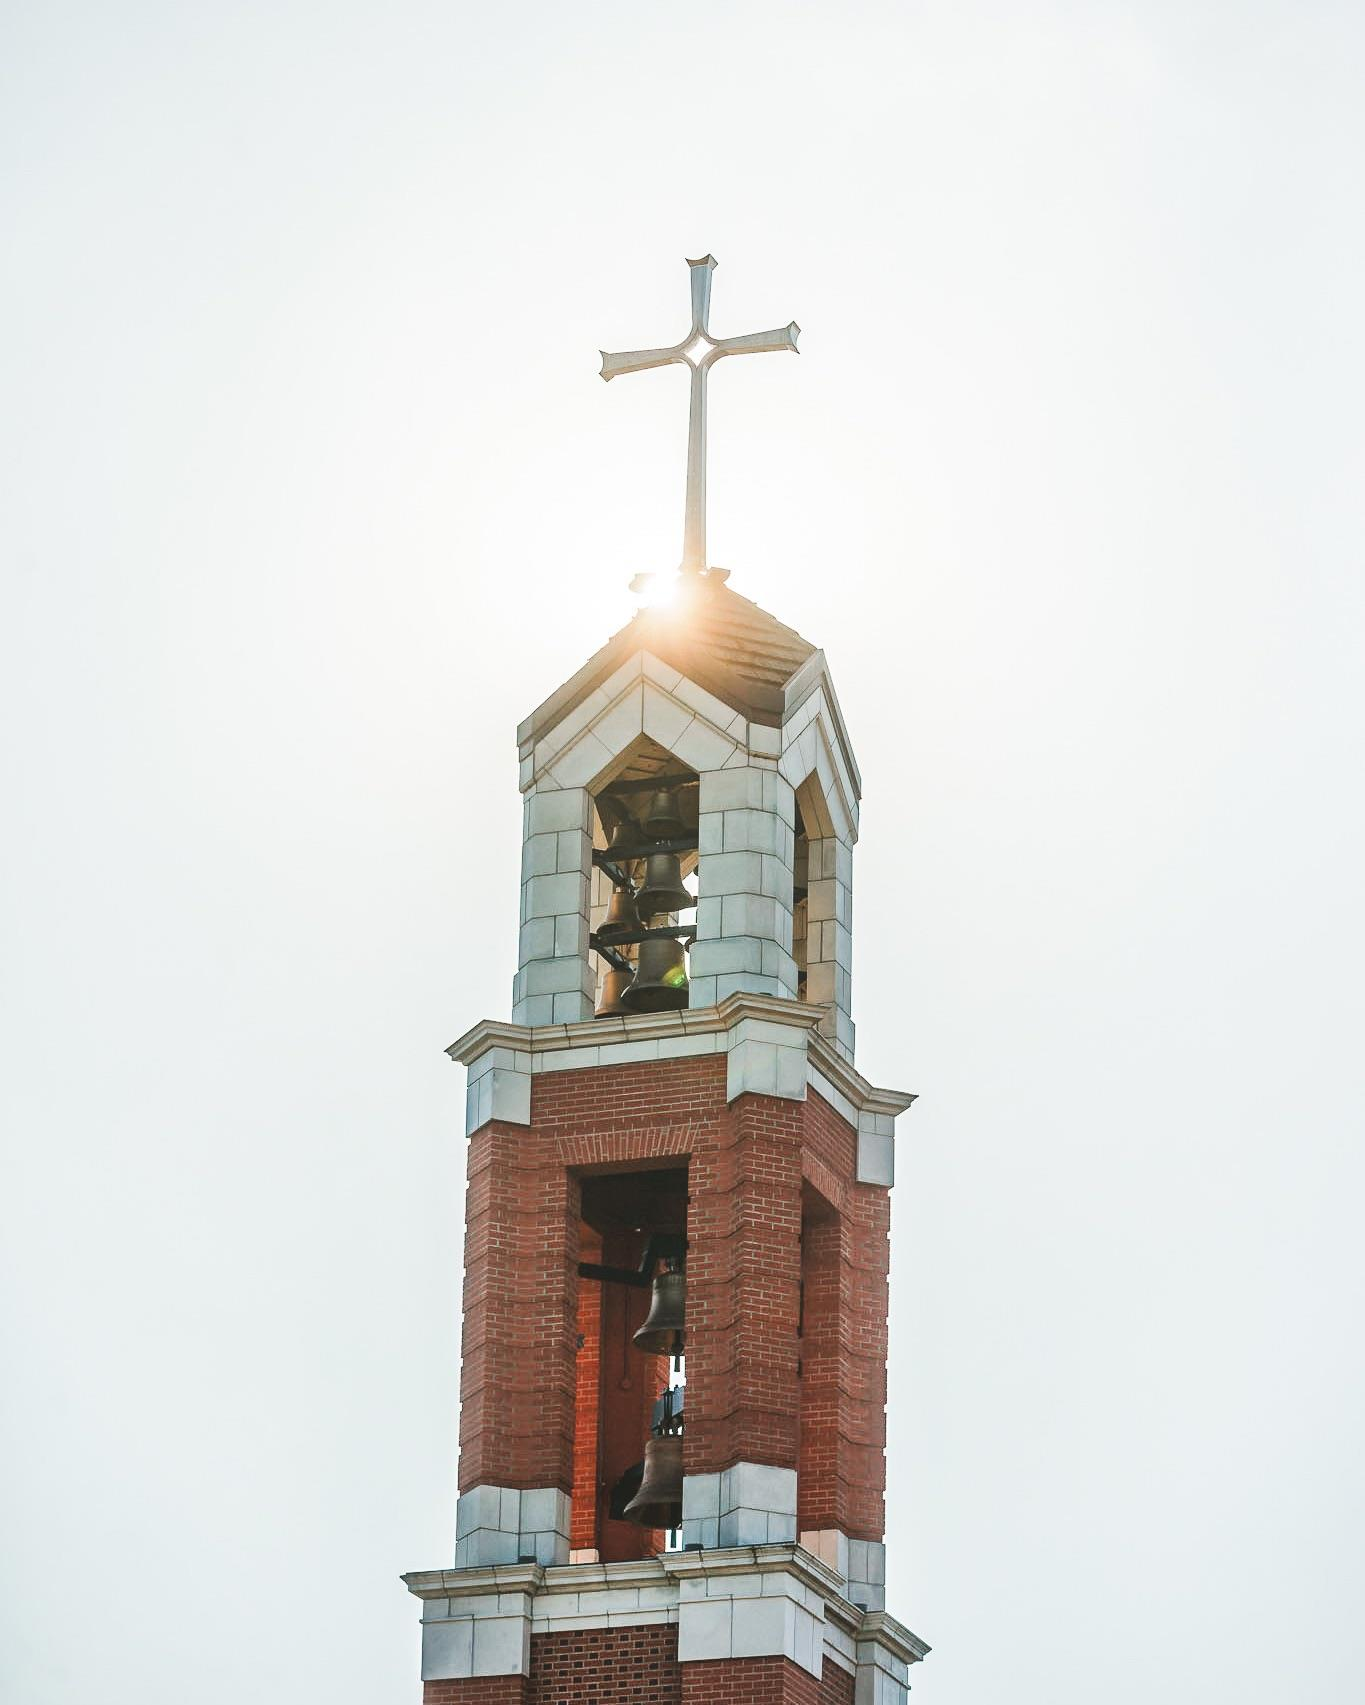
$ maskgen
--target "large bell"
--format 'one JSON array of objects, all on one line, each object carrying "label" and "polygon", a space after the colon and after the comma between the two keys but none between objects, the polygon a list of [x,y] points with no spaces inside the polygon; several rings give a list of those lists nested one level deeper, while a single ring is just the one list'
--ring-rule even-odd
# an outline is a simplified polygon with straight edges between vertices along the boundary
[{"label": "large bell", "polygon": [[644,819],[644,829],[646,834],[656,840],[680,839],[686,832],[679,810],[678,798],[674,790],[660,790],[653,795]]},{"label": "large bell", "polygon": [[633,1341],[640,1350],[650,1354],[681,1354],[684,1344],[685,1304],[685,1273],[681,1270],[663,1270],[654,1276],[650,1311],[646,1319],[633,1335]]},{"label": "large bell", "polygon": [[681,1524],[683,1481],[683,1439],[680,1434],[661,1437],[651,1437],[646,1441],[643,1472],[640,1488],[623,1512],[624,1519],[644,1527],[671,1529]]},{"label": "large bell", "polygon": [[594,1017],[616,1016],[624,1015],[629,1009],[622,1003],[634,980],[634,974],[630,969],[622,970],[611,968],[607,972],[602,984],[599,1000]]},{"label": "large bell", "polygon": [[643,917],[676,912],[695,906],[696,900],[683,885],[679,855],[672,853],[653,853],[648,858],[645,880],[637,896],[638,912]]},{"label": "large bell", "polygon": [[688,1007],[689,996],[685,953],[681,942],[663,936],[641,942],[634,982],[621,994],[621,1004],[630,1011],[643,1012],[678,1010]]},{"label": "large bell", "polygon": [[609,941],[637,931],[642,927],[633,891],[623,888],[614,888],[609,903],[607,914],[597,933],[602,940]]}]

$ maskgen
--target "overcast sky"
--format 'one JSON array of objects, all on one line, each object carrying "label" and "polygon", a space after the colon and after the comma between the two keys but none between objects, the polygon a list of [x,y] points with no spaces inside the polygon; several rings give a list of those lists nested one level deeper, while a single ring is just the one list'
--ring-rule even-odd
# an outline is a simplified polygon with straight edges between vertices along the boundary
[{"label": "overcast sky", "polygon": [[1362,1075],[1365,369],[1365,15],[1355,3],[757,5],[61,4],[9,6],[0,43],[3,667],[4,1175],[0,1182],[0,1693],[15,1705],[362,1705],[417,1699],[417,1610],[397,1576],[452,1560],[464,1083],[441,1049],[478,1018],[507,1016],[517,928],[517,723],[634,611],[627,580],[679,558],[687,380],[676,368],[601,385],[596,350],[673,342],[687,324],[687,256],[713,251],[717,334],[801,322],[801,358],[725,363],[713,377],[710,546],[733,583],[828,651],[866,783],[854,913],[860,1069],[922,1097],[901,1127],[893,1243],[889,1608],[935,1648],[914,1679],[922,1705],[1357,1705],[1363,1664]]}]

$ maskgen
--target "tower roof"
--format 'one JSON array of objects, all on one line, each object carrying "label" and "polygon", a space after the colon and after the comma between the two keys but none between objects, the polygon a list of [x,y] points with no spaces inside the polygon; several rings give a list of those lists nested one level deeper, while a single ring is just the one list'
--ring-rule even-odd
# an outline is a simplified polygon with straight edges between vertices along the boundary
[{"label": "tower roof", "polygon": [[779,727],[793,704],[793,683],[804,689],[806,680],[824,669],[822,653],[799,633],[713,576],[684,579],[676,605],[641,611],[531,714],[518,730],[519,744],[526,745],[566,715],[635,652],[645,649],[754,722]]}]

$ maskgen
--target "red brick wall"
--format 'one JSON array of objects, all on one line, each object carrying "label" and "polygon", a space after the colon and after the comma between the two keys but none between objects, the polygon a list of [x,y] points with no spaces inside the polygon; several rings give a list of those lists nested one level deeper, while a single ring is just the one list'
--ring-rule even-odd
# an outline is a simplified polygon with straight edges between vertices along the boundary
[{"label": "red brick wall", "polygon": [[578,1187],[551,1149],[518,1126],[490,1122],[474,1133],[469,1145],[462,1353],[459,1490],[481,1484],[571,1489],[575,1372],[578,1211]]},{"label": "red brick wall", "polygon": [[[598,1426],[586,1395],[593,1370],[575,1354],[578,1332],[590,1326],[591,1304],[579,1315],[579,1168],[608,1170],[678,1157],[689,1164],[686,1471],[711,1472],[745,1460],[800,1468],[800,1528],[838,1527],[858,1538],[882,1537],[889,1193],[854,1181],[856,1133],[814,1092],[802,1103],[748,1094],[727,1107],[725,1056],[711,1056],[536,1074],[529,1128],[488,1123],[470,1141],[459,1487],[488,1484],[574,1488],[574,1543],[586,1535],[587,1451],[582,1438],[575,1453],[575,1399],[582,1401],[584,1430]],[[805,1338],[799,1339],[803,1181],[836,1212],[815,1231],[807,1221]]]},{"label": "red brick wall", "polygon": [[683,1664],[682,1705],[822,1705],[820,1683],[804,1669],[785,1657],[723,1659]]},{"label": "red brick wall", "polygon": [[826,1662],[820,1682],[788,1659],[774,1658],[677,1663],[677,1626],[664,1625],[638,1628],[569,1631],[532,1638],[531,1677],[495,1677],[425,1682],[422,1705],[854,1705],[853,1676]]},{"label": "red brick wall", "polygon": [[819,1695],[819,1705],[854,1705],[854,1675],[827,1661],[823,1664]]},{"label": "red brick wall", "polygon": [[[576,1357],[575,1398],[576,1421],[573,1445],[573,1485],[571,1505],[571,1548],[591,1549],[597,1545],[598,1517],[598,1447],[602,1285],[594,1283],[578,1284],[577,1319],[578,1348]],[[601,1236],[588,1230],[580,1249],[580,1259],[596,1263],[602,1261]]]},{"label": "red brick wall", "polygon": [[798,1530],[838,1528],[852,1537],[881,1540],[884,1526],[886,1369],[889,1250],[889,1191],[884,1187],[856,1183],[856,1135],[844,1119],[813,1091],[805,1104],[803,1134],[807,1178],[837,1212],[807,1227],[805,1313],[803,1339],[803,1441],[798,1493]]},{"label": "red brick wall", "polygon": [[641,1627],[574,1630],[532,1637],[531,1677],[527,1705],[682,1705],[682,1672],[677,1659],[677,1625],[654,1625]]},{"label": "red brick wall", "polygon": [[456,1680],[428,1680],[423,1685],[423,1705],[527,1705],[527,1679],[520,1676],[479,1677]]},{"label": "red brick wall", "polygon": [[797,1468],[799,1410],[797,1318],[799,1313],[802,1103],[748,1094],[738,1099],[707,1142],[695,1146],[689,1171],[685,1460],[688,1473],[715,1472],[741,1460]]}]

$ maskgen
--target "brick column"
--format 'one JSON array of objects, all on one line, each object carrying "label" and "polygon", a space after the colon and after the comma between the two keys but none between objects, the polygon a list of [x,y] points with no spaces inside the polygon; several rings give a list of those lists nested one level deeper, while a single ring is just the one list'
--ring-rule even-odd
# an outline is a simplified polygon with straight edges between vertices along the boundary
[{"label": "brick column", "polygon": [[461,1404],[457,1561],[460,1565],[509,1562],[528,1554],[543,1562],[567,1562],[569,1493],[572,1489],[579,1212],[577,1186],[548,1144],[526,1128],[491,1121],[472,1134],[469,1148]]},{"label": "brick column", "polygon": [[800,1103],[751,1093],[733,1102],[716,1143],[694,1149],[689,1182],[684,1542],[716,1545],[755,1544],[795,1537],[795,1490],[799,1427],[798,1337],[801,1208]]}]

